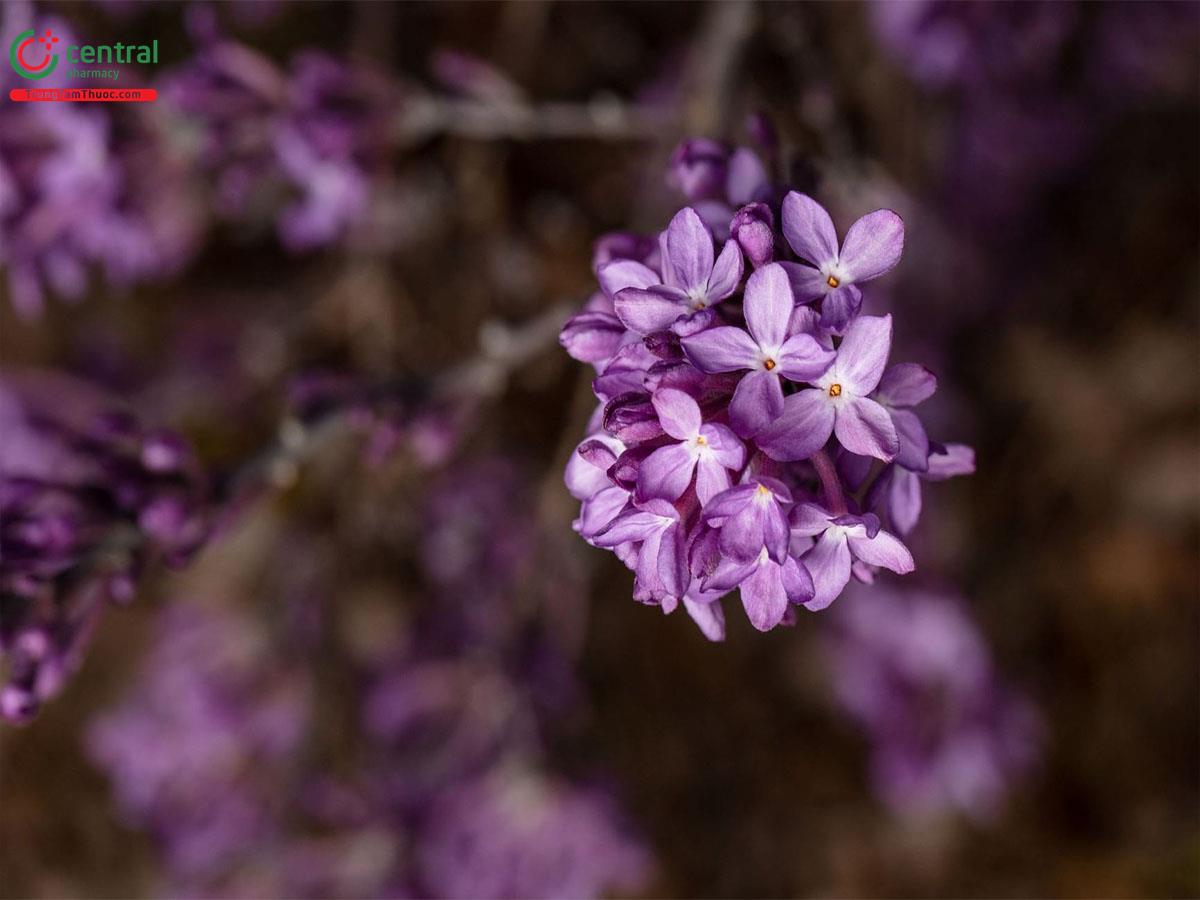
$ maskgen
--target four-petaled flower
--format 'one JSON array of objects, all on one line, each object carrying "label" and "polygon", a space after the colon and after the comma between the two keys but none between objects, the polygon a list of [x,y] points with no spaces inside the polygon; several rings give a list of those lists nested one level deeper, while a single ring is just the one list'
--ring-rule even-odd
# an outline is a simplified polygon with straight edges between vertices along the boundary
[{"label": "four-petaled flower", "polygon": [[914,570],[914,561],[908,549],[897,537],[881,529],[879,518],[871,512],[861,516],[849,514],[836,515],[815,504],[803,503],[794,507],[791,514],[791,534],[799,538],[815,537],[815,545],[803,555],[802,560],[812,577],[816,593],[804,605],[811,610],[825,609],[840,594],[850,579],[853,559],[873,566],[881,566],[899,574],[906,574]]},{"label": "four-petaled flower", "polygon": [[832,364],[813,384],[817,386],[786,397],[782,414],[755,437],[760,449],[774,460],[787,461],[806,459],[822,448],[832,433],[849,452],[891,461],[899,451],[899,438],[888,411],[869,396],[879,383],[890,351],[892,321],[889,317],[858,317],[849,327]]},{"label": "four-petaled flower", "polygon": [[632,331],[644,335],[667,329],[680,318],[702,311],[728,297],[737,289],[743,273],[744,263],[741,250],[735,241],[727,241],[715,263],[713,238],[694,209],[686,207],[677,213],[660,239],[662,274],[662,283],[645,286],[627,286],[615,293],[616,316]]},{"label": "four-petaled flower", "polygon": [[664,432],[678,442],[654,450],[640,465],[637,484],[638,499],[676,500],[686,491],[695,471],[697,495],[703,505],[730,486],[729,469],[739,469],[745,461],[745,447],[728,427],[718,423],[703,423],[700,408],[690,395],[674,388],[660,388],[651,398]]},{"label": "four-petaled flower", "polygon": [[784,199],[782,205],[782,231],[789,245],[805,263],[786,263],[786,267],[799,301],[804,302],[822,298],[822,325],[840,334],[860,310],[862,298],[858,284],[878,277],[893,268],[899,261],[904,245],[904,222],[895,212],[885,209],[877,210],[857,220],[849,229],[839,250],[836,232],[828,212],[811,197],[792,191]]}]

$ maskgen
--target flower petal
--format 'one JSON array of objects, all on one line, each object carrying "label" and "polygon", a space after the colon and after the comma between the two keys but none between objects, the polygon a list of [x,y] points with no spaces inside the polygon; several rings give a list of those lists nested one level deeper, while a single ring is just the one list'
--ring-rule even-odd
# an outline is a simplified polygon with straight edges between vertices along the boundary
[{"label": "flower petal", "polygon": [[646,540],[652,535],[666,527],[669,523],[660,516],[634,508],[630,508],[615,519],[606,530],[595,537],[593,542],[598,546],[609,547],[631,542]]},{"label": "flower petal", "polygon": [[692,440],[698,436],[702,422],[701,412],[696,402],[689,394],[675,388],[661,388],[651,396],[651,401],[665,433],[681,441]]},{"label": "flower petal", "polygon": [[899,439],[890,415],[881,405],[867,398],[857,398],[841,405],[836,411],[834,432],[839,442],[850,452],[889,461],[893,459],[899,450]]},{"label": "flower petal", "polygon": [[660,284],[661,280],[657,273],[642,263],[631,259],[618,259],[600,266],[596,274],[601,288],[605,295],[614,298],[618,292],[625,288],[632,287],[643,289]]},{"label": "flower petal", "polygon": [[605,531],[625,508],[630,496],[629,492],[617,486],[611,486],[600,491],[582,503],[579,519],[575,523],[576,530],[586,539],[596,543],[596,536]]},{"label": "flower petal", "polygon": [[707,423],[700,428],[700,433],[707,440],[709,448],[709,455],[724,467],[737,470],[741,468],[745,461],[745,446],[730,428],[719,423]]},{"label": "flower petal", "polygon": [[881,209],[868,214],[857,220],[848,230],[839,255],[840,264],[855,282],[862,282],[878,277],[896,266],[900,259],[904,244],[904,224],[900,216],[891,210]]},{"label": "flower petal", "polygon": [[640,465],[637,483],[637,496],[639,500],[659,498],[666,500],[675,500],[685,492],[691,480],[697,459],[683,444],[675,444],[654,450]]},{"label": "flower petal", "polygon": [[877,398],[887,406],[896,407],[910,407],[915,406],[932,396],[937,386],[937,379],[933,372],[921,365],[913,363],[901,363],[887,367],[876,389]]},{"label": "flower petal", "polygon": [[674,216],[667,229],[664,243],[666,252],[662,261],[664,281],[667,285],[686,291],[703,291],[707,285],[714,265],[714,249],[712,236],[695,210],[685,206]]},{"label": "flower petal", "polygon": [[826,277],[817,269],[805,264],[790,262],[779,262],[787,275],[795,298],[798,303],[806,303],[825,296],[830,290],[826,281]]},{"label": "flower petal", "polygon": [[828,607],[839,595],[849,581],[851,570],[851,555],[845,534],[839,529],[831,528],[823,533],[814,546],[801,560],[811,575],[814,586],[814,596],[803,605],[810,610],[817,611]]},{"label": "flower petal", "polygon": [[748,279],[744,295],[744,312],[749,332],[764,352],[775,352],[785,341],[787,328],[795,302],[785,271],[779,264],[770,264],[755,271]]},{"label": "flower petal", "polygon": [[704,591],[728,592],[741,583],[757,569],[758,565],[757,560],[745,563],[726,558],[709,577],[703,580],[701,586]]},{"label": "flower petal", "polygon": [[690,587],[691,575],[687,562],[686,542],[682,527],[677,524],[663,531],[658,558],[658,577],[669,595],[676,598],[682,597]]},{"label": "flower petal", "polygon": [[781,573],[783,586],[789,601],[795,604],[803,604],[809,602],[815,594],[815,586],[810,573],[803,563],[789,557],[781,565]]},{"label": "flower petal", "polygon": [[619,321],[615,315],[602,312],[582,312],[570,318],[564,325],[559,337],[559,342],[571,357],[582,362],[595,363],[610,359],[620,347],[626,331],[624,324]]},{"label": "flower petal", "polygon": [[883,317],[862,316],[854,320],[846,331],[844,339],[838,350],[837,360],[834,366],[838,380],[852,393],[859,396],[865,396],[873,391],[879,383],[890,351],[892,335],[892,318],[888,315]]},{"label": "flower petal", "polygon": [[709,602],[696,601],[684,596],[683,601],[684,609],[696,624],[707,639],[714,642],[724,641],[726,632],[724,614],[719,600],[713,600]]},{"label": "flower petal", "polygon": [[696,489],[697,496],[702,505],[708,503],[711,499],[729,488],[731,483],[728,471],[719,461],[710,457],[702,457],[698,458]]},{"label": "flower petal", "polygon": [[729,408],[730,424],[738,435],[748,438],[754,436],[780,417],[784,410],[784,397],[779,377],[773,372],[758,369],[750,372],[739,382],[734,392]]},{"label": "flower petal", "polygon": [[689,312],[683,294],[677,290],[659,285],[644,289],[636,288],[626,288],[618,292],[614,299],[614,309],[617,316],[626,327],[640,335],[645,335],[668,328],[676,319]]},{"label": "flower petal", "polygon": [[848,542],[851,553],[857,558],[870,564],[886,568],[898,574],[906,574],[912,572],[915,567],[913,558],[907,547],[896,537],[889,532],[881,530],[872,538],[849,536]]},{"label": "flower petal", "polygon": [[780,567],[769,561],[758,565],[756,571],[740,585],[740,594],[744,609],[752,625],[760,631],[768,631],[780,623],[788,605],[788,598],[783,586]]},{"label": "flower petal", "polygon": [[791,510],[790,517],[790,526],[793,533],[804,536],[812,536],[819,535],[830,527],[831,519],[828,511],[814,503],[800,503]]},{"label": "flower petal", "polygon": [[738,288],[744,269],[744,260],[740,246],[736,241],[727,240],[714,266],[707,285],[706,297],[709,304],[714,304],[730,296]]},{"label": "flower petal", "polygon": [[888,487],[888,505],[891,521],[902,534],[908,534],[916,525],[921,512],[922,502],[920,477],[915,473],[901,467],[896,467],[892,470],[890,483]]},{"label": "flower petal", "polygon": [[794,382],[814,381],[826,372],[836,357],[834,351],[824,348],[810,334],[794,334],[780,347],[778,359],[778,373]]},{"label": "flower petal", "polygon": [[895,460],[901,466],[914,471],[922,472],[928,470],[929,442],[924,427],[916,413],[909,409],[890,409],[891,418],[899,439],[899,447]]},{"label": "flower petal", "polygon": [[928,471],[923,475],[927,479],[933,481],[940,481],[952,477],[971,474],[975,473],[975,450],[966,444],[945,444],[945,453],[932,453],[928,459]]},{"label": "flower petal", "polygon": [[720,326],[681,339],[682,346],[691,363],[705,373],[717,373],[757,367],[761,359],[761,351],[752,338],[742,329],[731,326]]},{"label": "flower petal", "polygon": [[862,293],[854,284],[846,284],[828,292],[821,304],[820,326],[841,335],[862,307]]},{"label": "flower petal", "polygon": [[833,430],[835,417],[834,410],[824,390],[808,389],[785,398],[783,414],[755,436],[755,440],[761,450],[768,456],[778,461],[790,461],[806,459],[823,447]]},{"label": "flower petal", "polygon": [[758,486],[754,484],[742,484],[730,488],[704,505],[704,519],[708,522],[729,517],[738,513],[753,498]]},{"label": "flower petal", "polygon": [[797,255],[818,267],[836,261],[838,257],[837,236],[831,219],[827,211],[810,196],[793,191],[785,196],[782,205],[782,228],[785,238]]}]

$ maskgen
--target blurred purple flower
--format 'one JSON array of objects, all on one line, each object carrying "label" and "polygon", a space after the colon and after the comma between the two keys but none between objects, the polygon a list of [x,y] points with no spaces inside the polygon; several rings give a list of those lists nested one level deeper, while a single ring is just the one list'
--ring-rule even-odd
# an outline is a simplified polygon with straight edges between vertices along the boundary
[{"label": "blurred purple flower", "polygon": [[1030,702],[1001,683],[984,640],[959,600],[931,592],[879,590],[857,592],[853,602],[839,604],[824,642],[835,699],[866,732],[871,745],[871,766],[875,790],[898,816],[915,817],[957,811],[984,823],[999,815],[1007,795],[1038,759],[1042,735],[1039,719]]}]

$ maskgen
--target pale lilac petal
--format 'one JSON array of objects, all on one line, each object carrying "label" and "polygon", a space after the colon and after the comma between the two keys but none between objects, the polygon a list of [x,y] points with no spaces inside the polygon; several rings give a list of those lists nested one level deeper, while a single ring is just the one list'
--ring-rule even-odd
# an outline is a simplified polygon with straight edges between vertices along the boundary
[{"label": "pale lilac petal", "polygon": [[[637,582],[635,586],[635,597],[645,602],[649,600],[660,601],[669,593],[663,584],[659,571],[659,563],[663,537],[668,528],[658,528],[647,535],[639,550],[635,570]],[[639,590],[647,593],[648,597],[637,597]]]},{"label": "pale lilac petal", "polygon": [[921,365],[913,363],[899,363],[887,368],[880,381],[876,391],[878,399],[886,405],[893,407],[911,407],[919,404],[933,395],[937,386],[937,379],[933,372]]},{"label": "pale lilac petal", "polygon": [[779,624],[788,606],[788,598],[783,586],[780,567],[770,562],[766,562],[757,566],[756,571],[740,585],[740,596],[748,618],[753,626],[760,631],[767,631]]},{"label": "pale lilac petal", "polygon": [[802,503],[795,506],[790,513],[790,524],[792,532],[799,535],[808,536],[819,535],[830,527],[831,522],[829,512],[816,504],[810,503]]},{"label": "pale lilac petal", "polygon": [[721,463],[711,458],[702,457],[698,459],[697,468],[696,493],[702,505],[707,504],[711,499],[729,488],[731,483],[728,471]]},{"label": "pale lilac petal", "polygon": [[898,574],[906,574],[914,571],[914,562],[910,551],[897,537],[886,531],[880,530],[872,540],[864,537],[849,536],[848,541],[850,550],[855,557],[867,563],[886,568]]},{"label": "pale lilac petal", "polygon": [[896,466],[892,471],[888,492],[888,507],[892,522],[902,534],[908,534],[916,525],[920,515],[922,505],[921,480],[916,473]]},{"label": "pale lilac petal", "polygon": [[654,286],[646,289],[626,288],[619,292],[614,299],[615,314],[625,326],[640,335],[645,335],[668,328],[677,318],[689,312],[684,297],[679,291],[663,286]]},{"label": "pale lilac petal", "polygon": [[665,241],[666,255],[663,260],[664,282],[668,285],[687,291],[705,289],[714,266],[714,249],[712,236],[694,209],[685,206],[674,217],[667,228]]},{"label": "pale lilac petal", "polygon": [[794,334],[780,348],[777,361],[779,374],[795,382],[813,381],[825,373],[836,357],[835,351],[822,347],[810,334]]},{"label": "pale lilac petal", "polygon": [[742,329],[730,326],[720,326],[681,339],[681,344],[691,363],[705,373],[717,373],[757,367],[761,360],[761,352],[752,338]]},{"label": "pale lilac petal", "polygon": [[818,389],[807,389],[785,398],[783,412],[780,417],[756,435],[756,443],[766,455],[778,461],[790,461],[806,459],[824,446],[834,428],[835,414],[826,392]]},{"label": "pale lilac petal", "polygon": [[752,499],[757,489],[757,484],[742,484],[730,488],[704,505],[704,517],[705,521],[712,523],[716,520],[735,515]]},{"label": "pale lilac petal", "polygon": [[707,639],[714,642],[724,641],[726,631],[724,613],[719,601],[715,600],[708,602],[696,601],[684,596],[683,601],[684,609],[693,620]]},{"label": "pale lilac petal", "polygon": [[[760,502],[750,502],[735,514],[727,518],[723,523],[720,531],[719,544],[720,549],[725,555],[741,561],[749,561],[758,558],[764,546],[764,537],[767,514],[767,506]],[[777,509],[773,502],[769,505]]]},{"label": "pale lilac petal", "polygon": [[637,494],[639,499],[655,499],[675,500],[685,492],[691,480],[697,459],[682,443],[656,449],[640,465],[637,482]]},{"label": "pale lilac petal", "polygon": [[643,289],[660,284],[661,280],[657,273],[642,263],[631,259],[620,259],[602,265],[597,272],[597,278],[604,294],[613,299],[620,290],[631,287]]},{"label": "pale lilac petal", "polygon": [[792,314],[788,329],[789,334],[806,334],[814,338],[819,345],[828,350],[834,350],[832,331],[820,326],[820,312],[811,306],[801,304],[795,307]]},{"label": "pale lilac petal", "polygon": [[856,283],[878,277],[896,266],[900,259],[904,244],[904,227],[902,218],[891,210],[881,209],[868,214],[855,222],[847,232],[839,257],[840,264]]},{"label": "pale lilac petal", "polygon": [[594,363],[601,362],[612,357],[622,344],[627,329],[614,315],[602,312],[583,312],[572,317],[565,323],[559,337],[559,342],[571,357],[581,362]]},{"label": "pale lilac petal", "polygon": [[851,323],[839,348],[835,368],[838,380],[855,395],[864,396],[872,392],[878,384],[885,367],[890,350],[892,335],[892,317],[888,315],[883,317],[861,316]]},{"label": "pale lilac petal", "polygon": [[842,334],[862,307],[862,293],[854,284],[847,284],[827,293],[821,304],[820,325],[836,334]]},{"label": "pale lilac petal", "polygon": [[758,369],[750,372],[739,382],[735,390],[729,407],[730,423],[736,433],[743,437],[753,437],[780,417],[784,411],[784,397],[779,377],[773,372]]},{"label": "pale lilac petal", "polygon": [[594,543],[599,546],[608,547],[631,542],[645,540],[669,525],[669,522],[653,513],[632,508],[616,518],[605,531],[594,537]]},{"label": "pale lilac petal", "polygon": [[873,457],[890,462],[899,450],[899,439],[890,415],[886,409],[876,402],[866,398],[857,398],[841,405],[836,411],[834,431],[839,442],[852,453]]},{"label": "pale lilac petal", "polygon": [[699,435],[702,422],[701,412],[696,402],[688,393],[672,388],[661,388],[651,396],[651,401],[664,431],[669,435],[681,441],[692,440]]},{"label": "pale lilac petal", "polygon": [[728,240],[725,244],[716,262],[707,286],[706,296],[709,304],[713,304],[726,298],[736,291],[744,270],[744,260],[740,246],[734,240]]},{"label": "pale lilac petal", "polygon": [[625,508],[631,495],[628,491],[614,485],[600,491],[582,503],[579,518],[576,523],[576,530],[586,539],[595,541],[596,536],[607,529]]},{"label": "pale lilac petal", "polygon": [[729,158],[726,191],[729,201],[735,206],[741,206],[754,201],[765,199],[770,189],[768,173],[764,164],[757,154],[744,146],[735,150]]},{"label": "pale lilac petal", "polygon": [[730,559],[725,559],[709,577],[703,580],[701,585],[703,590],[724,593],[729,591],[740,584],[758,568],[758,560],[743,563]]},{"label": "pale lilac petal", "polygon": [[786,274],[779,264],[770,264],[755,271],[748,280],[744,295],[744,312],[749,332],[764,351],[773,352],[784,343],[788,325],[795,302]]},{"label": "pale lilac petal", "polygon": [[[616,454],[621,447],[620,443],[608,435],[587,439],[571,454],[566,467],[564,478],[567,487],[572,496],[580,500],[588,499],[600,491],[613,485],[606,475],[607,468],[616,460]],[[598,452],[586,456],[580,452],[585,445],[598,445]],[[600,455],[600,450],[612,459],[605,464]]]},{"label": "pale lilac petal", "polygon": [[670,596],[678,598],[686,593],[690,585],[691,575],[687,564],[686,543],[681,526],[674,526],[665,530],[661,540],[657,568],[659,579]]},{"label": "pale lilac petal", "polygon": [[763,545],[767,548],[769,557],[777,563],[785,564],[790,537],[789,525],[783,511],[777,503],[773,502],[767,504],[765,517],[763,523]]},{"label": "pale lilac petal", "polygon": [[805,264],[789,262],[780,262],[787,276],[796,301],[800,303],[806,303],[825,296],[830,290],[826,281],[826,277],[817,269]]},{"label": "pale lilac petal", "polygon": [[920,472],[928,469],[929,443],[924,427],[916,413],[908,409],[891,409],[890,414],[899,439],[899,446],[895,461],[900,465],[908,469]]},{"label": "pale lilac petal", "polygon": [[787,194],[782,203],[782,228],[784,235],[792,249],[803,259],[818,266],[833,262],[838,258],[837,236],[831,219],[827,211],[809,196],[793,191]]},{"label": "pale lilac petal", "polygon": [[789,557],[781,564],[781,580],[788,599],[793,604],[803,604],[809,602],[815,594],[815,586],[810,573],[804,564]]},{"label": "pale lilac petal", "polygon": [[837,598],[849,581],[851,572],[851,555],[845,534],[839,529],[829,529],[819,538],[814,546],[802,559],[813,580],[814,592],[812,599],[804,604],[809,610],[816,611],[826,608]]},{"label": "pale lilac petal", "polygon": [[700,434],[708,441],[709,454],[718,462],[725,467],[736,470],[741,468],[745,461],[745,446],[730,428],[720,423],[707,423],[701,427]]},{"label": "pale lilac petal", "polygon": [[966,444],[945,444],[946,453],[933,453],[928,459],[928,471],[923,475],[927,479],[933,481],[940,481],[952,477],[971,474],[975,473],[975,450]]}]

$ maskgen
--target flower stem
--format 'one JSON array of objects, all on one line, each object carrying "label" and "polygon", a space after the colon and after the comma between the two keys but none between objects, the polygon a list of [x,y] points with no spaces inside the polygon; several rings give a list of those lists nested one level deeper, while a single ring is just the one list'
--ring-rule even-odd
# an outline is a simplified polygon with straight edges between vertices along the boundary
[{"label": "flower stem", "polygon": [[833,515],[845,515],[848,511],[842,486],[834,464],[827,452],[822,449],[813,455],[810,460],[814,466],[821,481],[826,506]]}]

